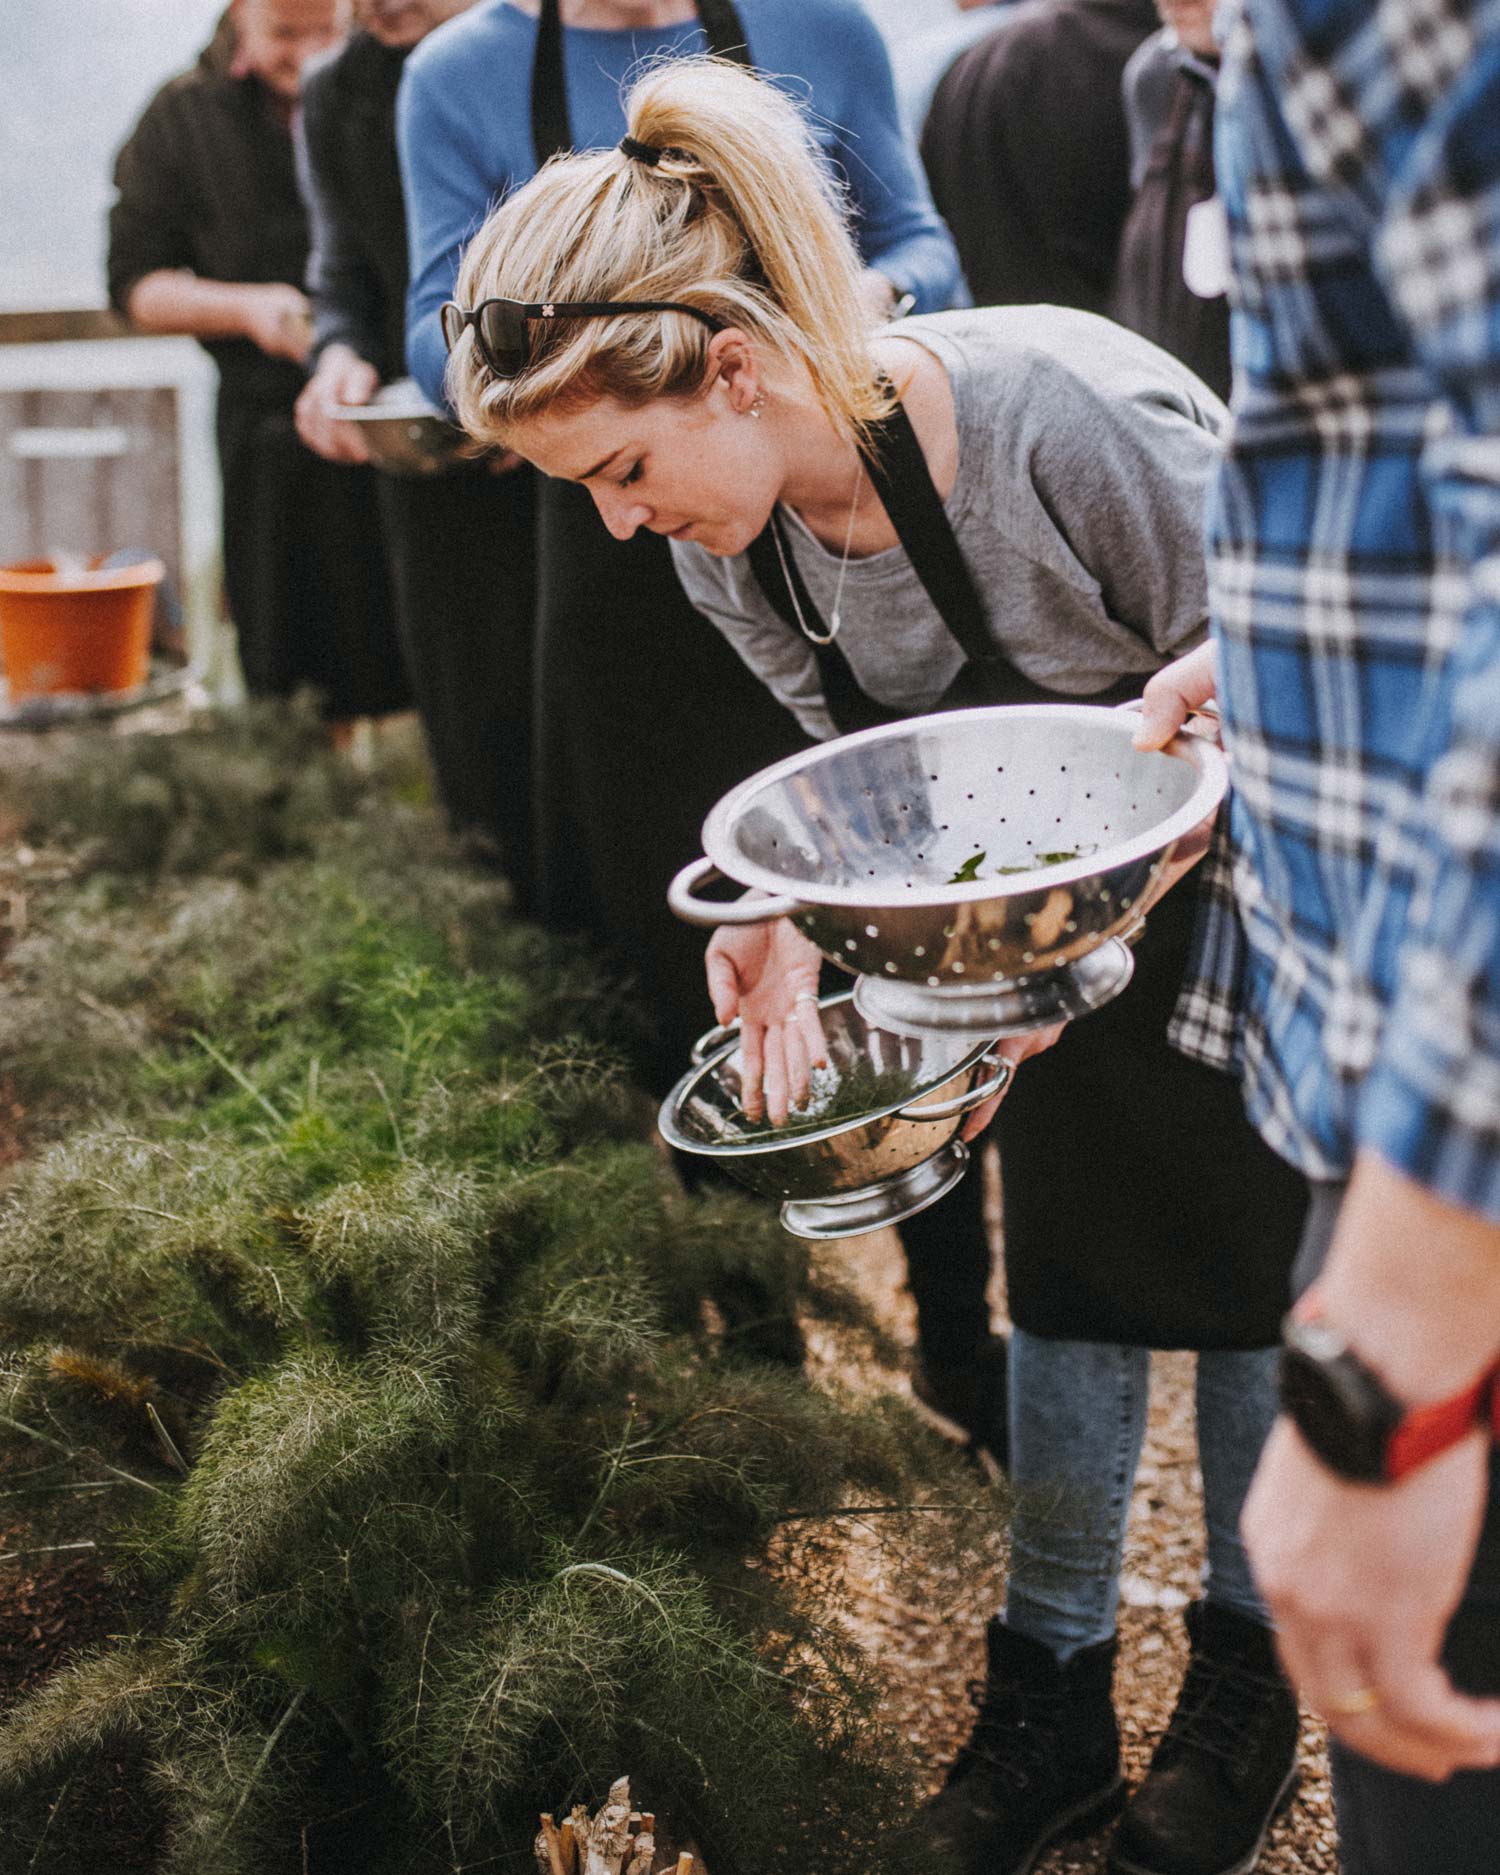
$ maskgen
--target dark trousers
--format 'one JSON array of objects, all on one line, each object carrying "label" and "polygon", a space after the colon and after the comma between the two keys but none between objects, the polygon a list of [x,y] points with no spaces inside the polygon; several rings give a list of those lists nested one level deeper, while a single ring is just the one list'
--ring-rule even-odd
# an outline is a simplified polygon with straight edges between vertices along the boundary
[{"label": "dark trousers", "polygon": [[[1331,1750],[1342,1875],[1500,1875],[1500,1770],[1460,1772],[1444,1784],[1435,1784],[1377,1766],[1335,1741]],[[1446,1638],[1443,1660],[1457,1688],[1476,1695],[1500,1695],[1500,1452],[1491,1456],[1489,1503],[1469,1583]],[[1296,1273],[1298,1292],[1309,1285],[1321,1267],[1344,1194],[1342,1183],[1316,1187]]]},{"label": "dark trousers", "polygon": [[217,433],[223,488],[223,543],[225,584],[247,688],[252,696],[286,696],[305,684],[317,690],[330,720],[389,713],[409,706],[410,694],[396,636],[391,588],[374,470],[326,462],[299,442],[290,410],[226,391],[219,396]]},{"label": "dark trousers", "polygon": [[402,653],[425,733],[441,800],[455,832],[481,834],[494,845],[501,867],[513,884],[517,911],[530,916],[536,903],[532,829],[532,695],[535,616],[535,476],[528,467],[500,477],[477,465],[429,477],[380,476],[380,490]]},{"label": "dark trousers", "polygon": [[916,1305],[918,1345],[925,1366],[962,1368],[973,1363],[989,1337],[990,1321],[987,1293],[993,1259],[983,1215],[984,1181],[979,1160],[982,1146],[976,1141],[969,1173],[950,1194],[897,1227],[907,1261],[908,1285]]}]

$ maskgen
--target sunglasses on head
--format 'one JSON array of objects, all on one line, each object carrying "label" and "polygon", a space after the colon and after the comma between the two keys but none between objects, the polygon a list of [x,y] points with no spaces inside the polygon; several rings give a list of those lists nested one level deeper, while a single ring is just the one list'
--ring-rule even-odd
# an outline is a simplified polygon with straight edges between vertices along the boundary
[{"label": "sunglasses on head", "polygon": [[494,374],[505,379],[519,374],[531,360],[531,323],[564,318],[601,318],[634,312],[679,312],[697,319],[715,333],[722,329],[721,322],[699,309],[677,302],[650,300],[529,303],[492,297],[469,309],[449,300],[440,311],[441,327],[448,351],[452,352],[465,331],[472,326],[482,359]]}]

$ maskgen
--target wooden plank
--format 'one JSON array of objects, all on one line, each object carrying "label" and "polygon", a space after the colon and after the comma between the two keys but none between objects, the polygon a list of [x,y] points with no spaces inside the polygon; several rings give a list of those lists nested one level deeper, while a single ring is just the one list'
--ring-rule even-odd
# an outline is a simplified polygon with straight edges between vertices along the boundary
[{"label": "wooden plank", "polygon": [[0,345],[138,336],[133,329],[110,308],[91,309],[0,311]]}]

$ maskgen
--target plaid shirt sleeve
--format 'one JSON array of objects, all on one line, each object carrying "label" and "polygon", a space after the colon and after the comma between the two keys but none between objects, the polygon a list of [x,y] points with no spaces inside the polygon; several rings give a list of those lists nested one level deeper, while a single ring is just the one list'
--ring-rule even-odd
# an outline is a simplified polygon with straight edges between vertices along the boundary
[{"label": "plaid shirt sleeve", "polygon": [[1345,140],[1354,137],[1380,211],[1372,247],[1376,270],[1436,391],[1422,474],[1441,558],[1467,582],[1447,720],[1432,725],[1431,764],[1419,832],[1427,844],[1424,890],[1415,898],[1401,949],[1396,994],[1374,1069],[1362,1088],[1357,1121],[1358,1140],[1448,1200],[1500,1218],[1500,4],[1440,4],[1435,0],[1388,0],[1379,9],[1388,55],[1385,69],[1353,73],[1347,98],[1329,106],[1320,139],[1331,161],[1351,161]]}]

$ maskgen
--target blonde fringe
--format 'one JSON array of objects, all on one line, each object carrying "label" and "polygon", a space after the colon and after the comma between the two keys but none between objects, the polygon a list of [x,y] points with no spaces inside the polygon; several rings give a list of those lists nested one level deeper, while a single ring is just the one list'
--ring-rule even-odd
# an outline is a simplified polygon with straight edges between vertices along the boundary
[{"label": "blonde fringe", "polygon": [[[889,398],[874,379],[860,288],[861,265],[846,226],[844,200],[827,173],[798,108],[775,86],[724,60],[667,60],[632,86],[627,103],[629,135],[667,153],[654,168],[614,150],[556,157],[491,215],[464,255],[455,295],[466,306],[493,296],[531,302],[652,298],[679,300],[751,335],[775,361],[804,367],[834,427],[852,442],[889,409]],[[532,326],[533,360],[516,379],[496,380],[467,333],[448,363],[446,393],[463,426],[480,444],[505,446],[515,428],[550,408],[571,409],[605,396],[629,405],[696,391],[703,383],[710,332],[696,319],[669,313]]]}]

